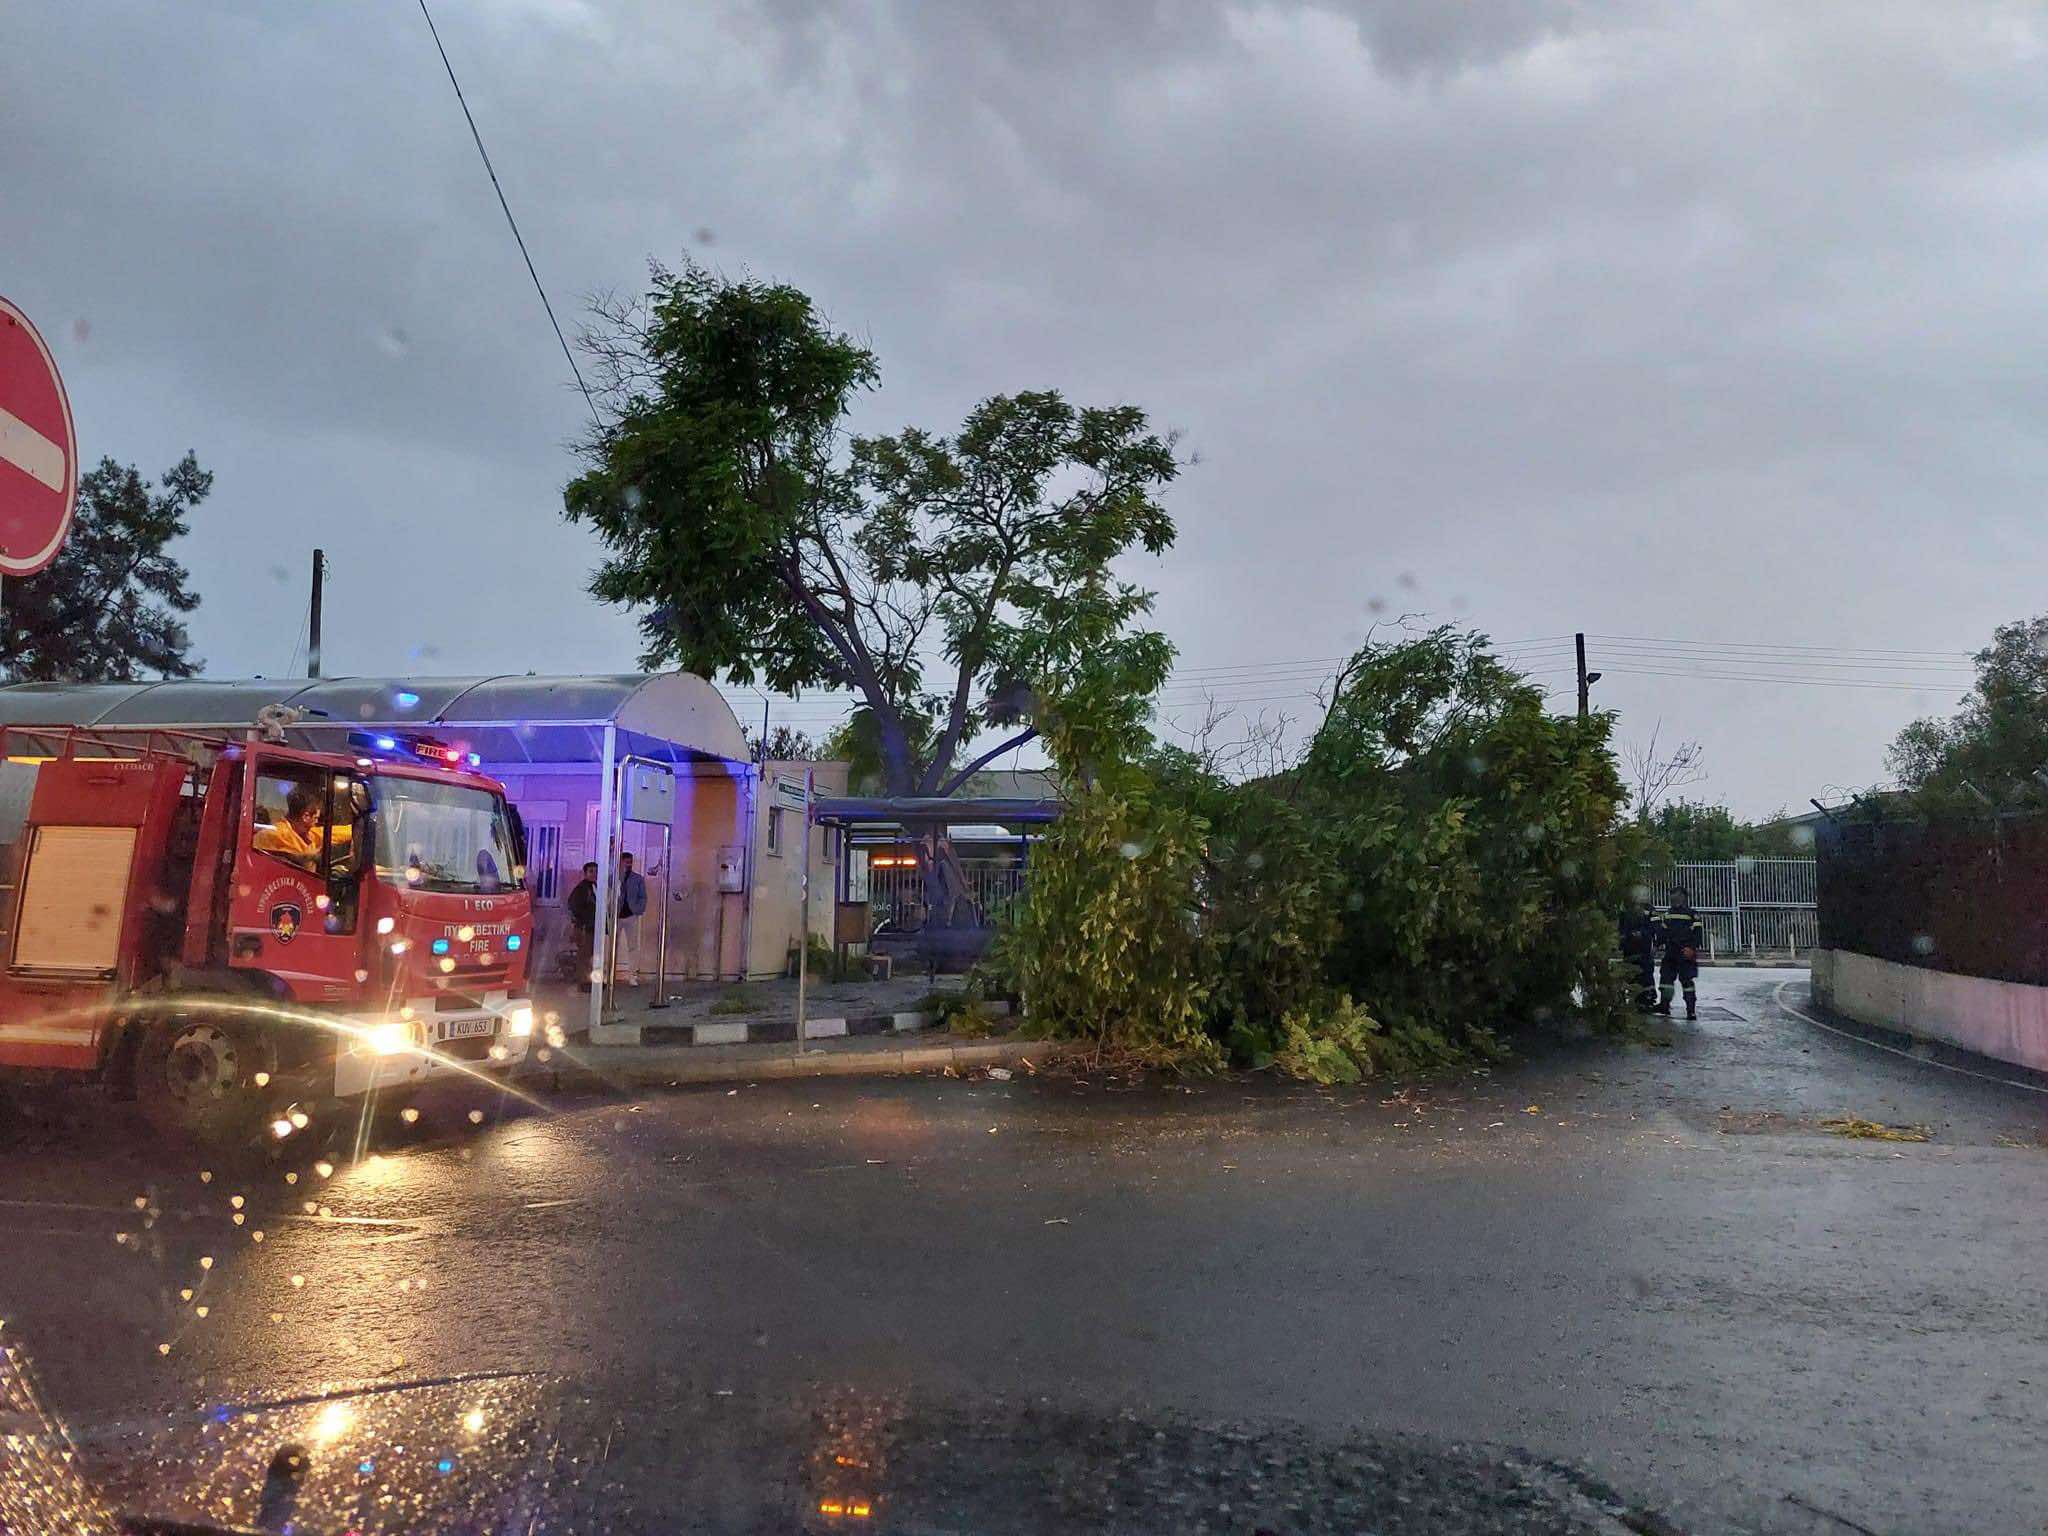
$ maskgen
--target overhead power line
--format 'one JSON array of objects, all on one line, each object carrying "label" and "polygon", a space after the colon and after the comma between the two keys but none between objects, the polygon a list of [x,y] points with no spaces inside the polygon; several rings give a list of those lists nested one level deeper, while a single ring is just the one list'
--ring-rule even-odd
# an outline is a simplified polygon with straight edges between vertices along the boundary
[{"label": "overhead power line", "polygon": [[1828,677],[1820,678],[1721,671],[1663,669],[1615,664],[1603,666],[1603,672],[1624,675],[1665,677],[1701,681],[1733,681],[1759,683],[1777,683],[1806,686],[1872,689],[1919,693],[1923,692],[1940,693],[1946,691],[1942,684],[1931,681],[1914,682]]},{"label": "overhead power line", "polygon": [[1656,637],[1588,633],[1588,638],[1620,642],[1661,646],[1690,646],[1710,649],[1860,655],[1875,657],[1912,657],[1943,660],[1972,660],[1974,652],[1912,650],[1835,646],[1817,646],[1776,642],[1710,642]]},{"label": "overhead power line", "polygon": [[602,423],[596,405],[559,323],[512,212],[460,85],[425,0],[418,0],[420,8],[508,224],[562,351],[595,422]]},{"label": "overhead power line", "polygon": [[[1971,653],[1816,645],[1765,641],[1722,642],[1643,636],[1588,634],[1589,639],[1607,642],[1599,669],[1612,675],[1710,682],[1778,683],[1804,687],[1856,688],[1900,692],[1938,692],[1966,683],[1974,665]],[[1210,705],[1227,708],[1270,703],[1320,703],[1349,654],[1174,668],[1157,699],[1162,711],[1177,712]],[[1533,679],[1575,673],[1572,636],[1560,635],[1494,643],[1501,658]],[[818,700],[777,710],[777,719],[797,726],[838,724],[858,703]]]}]

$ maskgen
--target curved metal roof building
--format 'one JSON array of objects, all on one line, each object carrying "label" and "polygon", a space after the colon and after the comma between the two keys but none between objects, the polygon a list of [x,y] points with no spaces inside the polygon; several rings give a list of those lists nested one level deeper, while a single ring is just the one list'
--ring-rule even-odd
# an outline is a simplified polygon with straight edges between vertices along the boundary
[{"label": "curved metal roof building", "polygon": [[253,726],[258,710],[276,704],[305,712],[287,735],[304,747],[334,747],[336,735],[365,729],[422,732],[462,745],[492,764],[566,764],[598,761],[605,727],[616,727],[619,751],[670,763],[715,760],[744,763],[750,757],[738,720],[722,695],[705,679],[685,672],[555,676],[528,674],[464,677],[201,680],[97,684],[31,683],[0,686],[0,726],[54,725],[237,731]]}]

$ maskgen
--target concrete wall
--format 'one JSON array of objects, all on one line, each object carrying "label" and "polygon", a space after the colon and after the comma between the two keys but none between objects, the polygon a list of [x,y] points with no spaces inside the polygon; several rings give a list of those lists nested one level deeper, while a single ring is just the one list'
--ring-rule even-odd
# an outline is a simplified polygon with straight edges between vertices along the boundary
[{"label": "concrete wall", "polygon": [[[842,762],[770,762],[765,764],[757,787],[753,831],[754,887],[748,974],[754,978],[783,975],[789,950],[801,926],[803,821],[795,802],[807,769],[813,772],[818,796],[846,794],[850,766]],[[838,845],[836,830],[812,826],[807,840],[811,875],[810,933],[829,945],[832,936]],[[778,847],[769,849],[769,818],[780,803]],[[777,794],[778,779],[785,790]]]},{"label": "concrete wall", "polygon": [[1956,1045],[1989,1057],[2048,1072],[2048,987],[1959,975],[1883,960],[1846,950],[1819,949],[1812,953],[1812,995],[1818,1004],[1858,1021]]}]

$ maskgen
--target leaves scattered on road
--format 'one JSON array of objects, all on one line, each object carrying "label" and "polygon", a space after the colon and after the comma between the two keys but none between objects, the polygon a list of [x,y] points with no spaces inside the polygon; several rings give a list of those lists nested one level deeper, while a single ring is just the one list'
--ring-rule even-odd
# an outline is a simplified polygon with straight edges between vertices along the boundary
[{"label": "leaves scattered on road", "polygon": [[1893,1125],[1844,1113],[1821,1119],[1820,1125],[1831,1134],[1854,1139],[1923,1143],[1933,1140],[1932,1128],[1916,1125]]}]

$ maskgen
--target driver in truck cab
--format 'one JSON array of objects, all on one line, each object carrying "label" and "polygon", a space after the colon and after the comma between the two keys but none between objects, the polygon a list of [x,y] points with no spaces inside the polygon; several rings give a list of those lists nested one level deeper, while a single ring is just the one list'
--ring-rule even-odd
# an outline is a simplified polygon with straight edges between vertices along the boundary
[{"label": "driver in truck cab", "polygon": [[[317,825],[321,810],[321,798],[310,787],[296,786],[287,793],[284,816],[256,828],[251,845],[258,851],[274,855],[309,871],[317,869],[325,838],[325,830]],[[350,840],[351,828],[341,827],[336,832],[335,842],[344,849]]]}]

